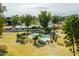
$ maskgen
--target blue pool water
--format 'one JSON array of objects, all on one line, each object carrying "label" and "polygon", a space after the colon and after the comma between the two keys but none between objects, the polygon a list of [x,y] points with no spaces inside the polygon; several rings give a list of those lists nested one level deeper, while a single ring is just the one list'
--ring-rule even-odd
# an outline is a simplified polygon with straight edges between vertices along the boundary
[{"label": "blue pool water", "polygon": [[29,35],[29,37],[34,38],[36,36],[38,36],[39,39],[44,41],[49,40],[50,40],[50,39],[49,35],[45,35],[41,34],[41,35],[36,34],[33,34]]},{"label": "blue pool water", "polygon": [[47,38],[49,36],[45,35],[41,35],[41,36],[38,37],[40,38]]},{"label": "blue pool water", "polygon": [[[46,35],[39,35],[38,38],[48,38],[48,36]],[[37,35],[32,35],[32,37],[35,37]]]}]

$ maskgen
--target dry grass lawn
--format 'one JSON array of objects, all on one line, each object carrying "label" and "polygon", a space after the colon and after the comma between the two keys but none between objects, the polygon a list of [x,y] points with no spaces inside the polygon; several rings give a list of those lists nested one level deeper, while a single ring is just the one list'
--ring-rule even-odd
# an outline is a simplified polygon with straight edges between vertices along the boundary
[{"label": "dry grass lawn", "polygon": [[[69,51],[69,49],[63,46],[61,46],[56,43],[50,44],[43,47],[39,48],[34,47],[32,43],[20,44],[16,43],[16,36],[17,32],[6,32],[4,33],[3,34],[3,39],[0,39],[0,44],[3,44],[7,46],[8,48],[8,54],[6,55],[13,56],[72,56],[72,52]],[[60,35],[62,36],[58,38],[58,42],[64,44],[63,37],[63,35]]]}]

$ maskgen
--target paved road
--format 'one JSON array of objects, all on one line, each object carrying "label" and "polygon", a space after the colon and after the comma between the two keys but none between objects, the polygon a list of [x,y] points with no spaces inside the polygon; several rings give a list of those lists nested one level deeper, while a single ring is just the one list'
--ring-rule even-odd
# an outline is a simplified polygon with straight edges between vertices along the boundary
[{"label": "paved road", "polygon": [[[28,30],[26,30],[2,30],[5,32],[24,32]],[[36,29],[30,29],[30,31],[35,32],[39,31]]]}]

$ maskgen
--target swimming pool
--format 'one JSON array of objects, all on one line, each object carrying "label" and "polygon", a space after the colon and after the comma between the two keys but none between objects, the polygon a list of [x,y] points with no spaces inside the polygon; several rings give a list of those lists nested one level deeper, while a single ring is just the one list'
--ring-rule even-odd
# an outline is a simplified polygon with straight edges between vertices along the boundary
[{"label": "swimming pool", "polygon": [[32,38],[33,38],[37,35],[38,35],[39,40],[46,41],[46,40],[50,40],[50,37],[48,35],[44,35],[42,34],[40,35],[36,34],[32,34],[28,36]]},{"label": "swimming pool", "polygon": [[49,36],[45,35],[40,35],[39,38],[47,38]]}]

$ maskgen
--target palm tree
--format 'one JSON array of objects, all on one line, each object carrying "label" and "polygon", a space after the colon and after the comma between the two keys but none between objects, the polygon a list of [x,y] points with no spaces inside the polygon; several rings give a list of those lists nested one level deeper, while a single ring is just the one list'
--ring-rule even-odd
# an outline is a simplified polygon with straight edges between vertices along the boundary
[{"label": "palm tree", "polygon": [[40,24],[43,28],[45,30],[45,34],[48,28],[49,21],[51,20],[51,14],[49,12],[45,11],[41,11],[39,15],[39,20]]},{"label": "palm tree", "polygon": [[72,16],[68,16],[64,22],[63,29],[64,33],[66,34],[65,39],[66,48],[67,47],[72,47],[73,55],[75,56],[76,53],[74,52],[76,52],[75,47],[77,48],[77,51],[79,51],[79,19],[77,15],[70,15]]}]

